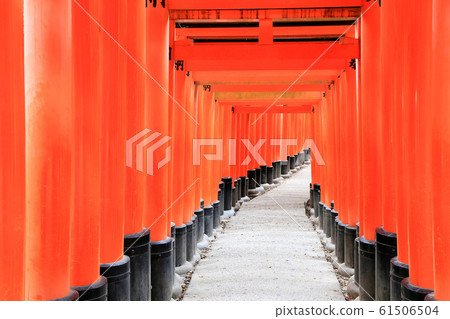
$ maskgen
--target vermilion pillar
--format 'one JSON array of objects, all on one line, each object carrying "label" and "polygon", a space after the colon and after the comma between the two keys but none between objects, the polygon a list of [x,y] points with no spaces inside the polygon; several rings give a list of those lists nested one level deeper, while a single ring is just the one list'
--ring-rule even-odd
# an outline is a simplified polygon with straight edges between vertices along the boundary
[{"label": "vermilion pillar", "polygon": [[333,119],[331,123],[330,123],[333,130],[333,140],[334,142],[332,162],[333,160],[333,169],[331,173],[333,177],[333,197],[335,208],[339,213],[339,218],[342,222],[345,218],[345,207],[343,207],[342,196],[342,179],[341,175],[342,173],[341,169],[342,155],[342,143],[341,136],[342,130],[340,127],[341,122],[340,115],[342,111],[340,103],[341,89],[341,74],[335,82],[332,98],[332,109]]},{"label": "vermilion pillar", "polygon": [[223,118],[222,122],[223,127],[222,131],[224,144],[223,145],[223,157],[224,159],[222,167],[222,177],[231,177],[231,168],[228,161],[230,154],[228,146],[228,143],[232,137],[232,111],[231,107],[225,105],[222,106],[223,110]]},{"label": "vermilion pillar", "polygon": [[[185,188],[185,177],[184,164],[186,160],[185,152],[186,136],[186,116],[185,111],[186,99],[186,75],[183,69],[178,67],[174,69],[173,84],[173,92],[175,101],[169,103],[172,109],[169,117],[170,121],[173,153],[173,161],[169,163],[171,171],[169,190],[169,199],[171,215],[171,221],[175,223],[175,267],[179,267],[186,264],[188,247],[187,243],[188,237],[192,235],[192,223],[184,222],[185,200],[184,196]],[[169,69],[172,73],[172,64]],[[192,256],[192,250],[188,251]],[[190,250],[193,245],[189,245]]]},{"label": "vermilion pillar", "polygon": [[[200,138],[201,134],[201,129],[199,121],[200,121],[200,111],[202,104],[202,98],[203,90],[201,85],[194,84],[194,98],[195,118],[198,124],[194,128],[194,135],[195,139]],[[195,177],[199,180],[195,185],[195,208],[197,212],[201,207],[201,184],[202,184],[200,171],[200,165],[195,164],[194,167]],[[195,155],[194,153],[192,159]]]},{"label": "vermilion pillar", "polygon": [[432,27],[433,33],[431,46],[432,50],[431,63],[432,111],[431,115],[434,115],[433,128],[433,160],[432,164],[433,174],[433,191],[434,195],[432,207],[433,207],[434,235],[434,255],[435,291],[434,295],[437,300],[450,300],[450,279],[448,275],[448,270],[450,266],[450,247],[448,241],[448,236],[450,229],[449,203],[448,199],[450,194],[450,184],[448,183],[450,176],[450,169],[446,160],[450,155],[450,110],[448,106],[450,105],[450,91],[448,90],[449,80],[445,75],[450,73],[450,49],[448,45],[441,45],[444,43],[450,43],[450,19],[448,19],[448,12],[450,12],[450,2],[443,0],[433,2],[433,18]]},{"label": "vermilion pillar", "polygon": [[152,4],[148,3],[146,9],[146,69],[147,73],[146,82],[145,111],[145,123],[147,128],[159,134],[159,138],[146,147],[145,157],[147,166],[146,186],[144,216],[144,226],[150,228],[152,241],[151,260],[151,278],[152,288],[151,295],[152,300],[170,300],[172,292],[173,278],[173,244],[172,239],[168,237],[168,222],[166,213],[168,208],[173,204],[168,201],[169,183],[169,168],[167,164],[171,159],[172,152],[169,134],[168,100],[169,76],[169,23],[168,10],[162,2]]},{"label": "vermilion pillar", "polygon": [[[336,132],[336,105],[335,101],[336,97],[336,84],[332,84],[330,88],[329,95],[327,98],[327,109],[325,112],[327,113],[326,120],[327,118],[326,124],[328,133],[327,138],[323,143],[330,143],[328,151],[327,171],[328,180],[325,192],[328,192],[329,196],[330,206],[332,201],[336,202],[335,203],[335,209],[338,211],[339,204],[337,200],[337,191],[336,160],[337,153]],[[322,186],[321,189],[322,192]]]},{"label": "vermilion pillar", "polygon": [[5,257],[0,264],[0,272],[2,276],[0,283],[0,300],[20,301],[25,299],[25,276],[24,272],[25,260],[25,130],[25,109],[24,64],[23,54],[24,48],[23,31],[23,18],[24,14],[22,1],[7,0],[0,3],[0,15],[3,25],[0,29],[0,41],[2,45],[0,52],[0,67],[2,71],[0,77],[0,148],[1,152],[0,159],[0,213],[1,217],[0,228],[0,254]]},{"label": "vermilion pillar", "polygon": [[[375,246],[375,229],[381,225],[381,194],[380,190],[382,186],[380,173],[383,160],[381,133],[382,123],[380,98],[380,8],[376,3],[365,14],[362,18],[361,57],[362,64],[361,69],[362,101],[361,109],[362,163],[362,193],[364,226],[360,231],[362,236],[360,240],[360,296],[361,300],[375,300],[375,258],[374,254]],[[374,2],[368,2],[366,8]]]},{"label": "vermilion pillar", "polygon": [[100,31],[97,38],[100,49],[99,69],[100,75],[100,100],[102,111],[101,134],[101,205],[100,260],[102,264],[117,262],[122,258],[123,249],[125,198],[126,138],[125,134],[126,124],[126,105],[122,95],[125,83],[125,78],[118,79],[124,77],[124,73],[119,73],[119,49],[110,36],[117,40],[119,31],[118,24],[119,11],[118,0],[110,2],[108,8],[100,7],[98,22],[109,34]]},{"label": "vermilion pillar", "polygon": [[[145,124],[145,83],[147,75],[125,52],[119,52],[119,71],[121,75],[120,80],[121,85],[119,89],[120,97],[120,103],[126,105],[125,130],[126,139],[131,139],[146,128]],[[138,144],[143,141],[144,137],[139,135],[140,139],[134,141],[129,150],[131,157],[131,165],[127,165],[125,172],[125,217],[124,226],[125,234],[135,234],[141,232],[143,227],[143,220],[145,196],[145,187],[146,173],[136,169],[136,149]],[[145,67],[145,33],[145,7],[140,3],[133,1],[119,2],[119,41],[125,49],[141,66]],[[115,218],[120,218],[120,214]]]},{"label": "vermilion pillar", "polygon": [[[408,209],[409,272],[409,279],[402,280],[402,300],[422,300],[434,287],[432,215],[424,212],[421,206],[424,202],[431,203],[433,199],[432,193],[433,185],[431,161],[432,163],[432,114],[430,110],[430,98],[432,90],[430,85],[431,77],[430,66],[420,61],[431,61],[432,13],[432,2],[424,2],[410,8],[411,25],[410,29],[411,35],[418,35],[421,40],[420,43],[411,39],[407,53],[411,58],[409,66],[411,73],[409,80],[411,84],[410,89],[406,94],[410,94],[410,103],[405,111],[413,114],[414,125],[410,127],[409,136],[410,140],[409,155],[410,166],[408,172],[411,178],[411,183],[408,187],[410,192],[410,205]],[[417,294],[416,287],[429,290]],[[420,23],[412,23],[413,19]],[[417,131],[418,126],[421,130]]]},{"label": "vermilion pillar", "polygon": [[[172,202],[184,193],[185,187],[184,178],[185,180],[184,162],[187,160],[185,156],[186,132],[186,115],[183,110],[175,103],[173,103],[173,110],[171,119],[172,123],[172,130],[171,135],[172,139],[173,155],[172,169],[173,169],[172,183],[171,184],[173,193]],[[186,96],[185,92],[186,78],[185,72],[182,70],[175,71],[174,96],[175,100],[184,108],[186,104]],[[173,213],[172,220],[178,227],[184,224],[184,200],[179,200],[173,204],[172,209]]]},{"label": "vermilion pillar", "polygon": [[395,101],[395,95],[399,92],[393,89],[394,85],[394,81],[398,81],[392,61],[398,59],[399,55],[392,56],[392,53],[398,45],[394,35],[398,33],[397,28],[403,29],[403,25],[398,23],[397,16],[392,9],[399,5],[389,0],[381,6],[381,39],[380,43],[381,47],[380,57],[381,61],[381,100],[382,124],[381,136],[382,140],[383,154],[391,154],[390,160],[383,161],[381,176],[382,182],[381,197],[382,203],[381,210],[382,220],[380,225],[376,230],[376,300],[390,300],[391,296],[390,289],[391,285],[390,281],[391,275],[391,259],[397,256],[397,242],[396,238],[397,222],[397,193],[400,189],[397,183],[400,172],[396,172],[395,166],[401,153],[399,149],[394,149],[394,139],[399,137],[394,135],[394,121],[396,109],[401,108],[401,101]]},{"label": "vermilion pillar", "polygon": [[[75,136],[73,148],[74,159],[73,164],[73,212],[71,222],[70,263],[70,286],[77,287],[91,285],[99,279],[100,271],[100,182],[101,173],[100,158],[101,132],[100,128],[101,118],[99,62],[100,58],[98,35],[98,28],[92,22],[89,16],[76,4],[72,3],[73,69],[74,117],[74,124]],[[97,14],[97,5],[92,1],[79,1],[81,6],[93,15]],[[76,289],[82,294],[87,289]]]},{"label": "vermilion pillar", "polygon": [[[204,87],[202,94],[198,97],[202,98],[199,104],[199,119],[200,139],[212,139],[214,130],[213,125],[214,114],[213,109],[213,94],[208,87]],[[205,207],[209,206],[213,202],[211,174],[213,170],[213,162],[205,158],[202,154],[208,154],[212,156],[215,154],[216,148],[212,145],[208,145],[201,147],[201,163],[200,167],[201,173],[201,195],[204,200]]]},{"label": "vermilion pillar", "polygon": [[[397,227],[395,232],[397,233],[397,258],[393,264],[398,266],[394,270],[403,270],[402,277],[408,277],[408,269],[409,259],[407,219],[408,219],[408,208],[410,204],[410,197],[412,193],[408,191],[410,183],[410,177],[408,168],[410,164],[409,157],[409,147],[408,142],[411,138],[408,133],[413,125],[413,123],[408,116],[408,108],[410,96],[409,92],[410,63],[407,44],[411,41],[410,37],[403,36],[403,28],[401,24],[392,30],[390,41],[395,41],[398,45],[398,55],[392,58],[398,59],[398,63],[392,63],[393,69],[394,87],[390,89],[397,93],[394,96],[392,112],[393,124],[393,146],[394,151],[392,159],[394,163],[394,175],[392,178],[396,181],[398,190],[393,195],[395,195]],[[393,10],[395,10],[393,14],[398,17],[398,21],[407,21],[409,18],[409,7],[404,7],[396,3],[392,9],[392,4],[386,4]],[[391,300],[401,300],[401,285],[397,284],[398,289],[395,292],[391,291]],[[403,6],[408,3],[402,0]]]},{"label": "vermilion pillar", "polygon": [[357,202],[355,198],[357,191],[357,144],[357,112],[358,114],[357,105],[357,71],[351,68],[347,68],[347,91],[346,102],[347,106],[346,111],[346,121],[345,125],[347,126],[346,145],[346,161],[348,178],[347,181],[346,190],[348,212],[348,222],[349,226],[355,227],[358,220],[358,213]]},{"label": "vermilion pillar", "polygon": [[[242,114],[237,114],[237,126],[236,147],[236,160],[235,165],[236,165],[238,177],[246,176],[244,172],[243,172],[241,164],[242,160],[241,160],[243,151],[242,147],[243,145],[241,141],[244,137],[245,132],[245,128],[243,123],[243,119],[244,115]],[[242,186],[242,180],[241,182],[241,188]]]},{"label": "vermilion pillar", "polygon": [[[108,300],[130,300],[134,300],[136,271],[134,266],[129,277],[125,276],[129,270],[130,259],[123,255],[124,250],[131,256],[128,243],[124,248],[124,223],[125,213],[136,214],[131,204],[125,208],[127,190],[133,190],[136,185],[126,184],[127,154],[126,140],[139,132],[134,132],[128,136],[126,129],[131,130],[127,111],[133,114],[139,106],[133,104],[133,107],[128,108],[127,103],[127,59],[127,55],[114,41],[121,43],[126,50],[130,50],[132,54],[136,54],[131,39],[127,40],[127,14],[133,11],[132,7],[128,12],[126,3],[113,0],[108,3],[108,11],[98,3],[97,13],[93,17],[105,30],[99,30],[97,25],[92,26],[98,31],[95,39],[99,46],[99,88],[101,111],[101,119],[100,123],[101,137],[100,147],[101,155],[100,236],[100,274],[108,278]],[[128,196],[127,204],[133,202]],[[116,281],[118,277],[122,279],[119,283]],[[142,216],[138,223],[142,224]]]},{"label": "vermilion pillar", "polygon": [[[70,212],[71,207],[72,183],[71,165],[72,161],[73,133],[72,53],[71,17],[71,1],[67,0],[60,1],[30,0],[24,2],[25,66],[26,118],[26,196],[27,200],[26,259],[26,300],[48,300],[62,298],[75,299],[76,295],[70,295],[69,276]],[[23,53],[17,52],[16,59]]]},{"label": "vermilion pillar", "polygon": [[195,130],[197,125],[195,121],[194,86],[192,74],[188,71],[185,86],[185,107],[190,117],[184,114],[185,118],[186,136],[184,146],[185,155],[184,170],[185,177],[184,180],[184,189],[187,190],[184,198],[185,208],[183,215],[184,222],[187,222],[192,216],[196,208],[195,201],[195,185],[199,182],[196,182],[195,169],[193,165],[193,150],[192,148]]},{"label": "vermilion pillar", "polygon": [[[160,134],[162,138],[169,135],[168,127],[168,89],[169,71],[168,67],[169,49],[169,27],[168,10],[159,3],[154,7],[150,5],[146,8],[146,69],[148,73],[146,80],[145,115],[147,128]],[[167,217],[165,213],[168,206],[173,203],[168,203],[168,165],[161,166],[168,155],[166,152],[168,146],[164,144],[162,146],[147,152],[147,165],[152,165],[153,169],[153,175],[148,175],[146,182],[146,198],[144,218],[144,225],[151,228],[151,233],[152,241],[159,241],[167,239]],[[154,159],[149,162],[149,155]]]},{"label": "vermilion pillar", "polygon": [[[228,152],[229,154],[228,159],[230,156],[234,157],[236,153],[234,149],[230,149],[228,146],[231,139],[232,143],[231,141],[232,145],[236,139],[237,135],[237,118],[236,114],[232,108],[230,111],[230,118],[231,132],[230,140],[224,141],[225,143],[224,147],[228,147]],[[229,162],[227,163],[230,167],[230,174],[233,179],[233,181],[235,180],[237,176],[236,169],[236,165],[232,165],[231,166]]]},{"label": "vermilion pillar", "polygon": [[[394,30],[399,24],[396,20],[393,10],[396,5],[393,1],[388,1],[382,6],[381,13],[381,54],[382,98],[381,103],[383,120],[382,121],[382,133],[383,153],[390,154],[394,157],[398,156],[398,151],[393,149],[393,142],[394,136],[393,134],[394,126],[392,113],[395,111],[394,108],[401,108],[400,104],[396,104],[395,96],[396,92],[392,89],[394,85],[394,81],[398,81],[393,70],[392,59],[397,57],[392,55],[392,52],[398,44],[393,40]],[[395,199],[398,188],[393,177],[395,176],[394,161],[383,161],[381,174],[383,187],[381,192],[382,198],[382,221],[383,229],[392,233],[396,233],[396,214]]]},{"label": "vermilion pillar", "polygon": [[[324,99],[322,99],[322,100],[319,105],[320,106],[315,107],[311,115],[311,134],[310,136],[320,148],[319,140],[318,137],[318,124],[319,118],[316,110],[323,104]],[[318,168],[314,159],[315,158],[311,158],[311,185],[317,184],[318,178]],[[325,151],[323,148],[323,153],[325,156]],[[312,207],[313,203],[311,203]],[[312,197],[311,200],[313,199]]]}]

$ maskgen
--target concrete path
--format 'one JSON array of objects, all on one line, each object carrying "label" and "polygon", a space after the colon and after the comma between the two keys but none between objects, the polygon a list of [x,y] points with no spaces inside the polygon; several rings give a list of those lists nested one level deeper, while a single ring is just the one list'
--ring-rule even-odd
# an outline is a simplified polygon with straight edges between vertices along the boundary
[{"label": "concrete path", "polygon": [[327,262],[319,238],[305,214],[303,202],[309,197],[310,167],[308,164],[278,187],[246,203],[228,223],[226,228],[213,244],[205,259],[201,260],[194,273],[183,300],[190,301],[198,300],[225,301],[254,301],[267,300],[271,301],[314,300],[345,300],[331,264]]}]

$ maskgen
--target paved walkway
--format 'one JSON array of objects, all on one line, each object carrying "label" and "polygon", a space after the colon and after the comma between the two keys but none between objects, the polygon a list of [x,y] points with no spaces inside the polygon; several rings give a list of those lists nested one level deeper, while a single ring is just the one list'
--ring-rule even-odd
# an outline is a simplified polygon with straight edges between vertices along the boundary
[{"label": "paved walkway", "polygon": [[267,300],[271,301],[314,300],[345,300],[331,264],[327,262],[319,238],[305,214],[303,202],[309,197],[310,168],[308,164],[278,187],[246,203],[228,223],[224,233],[220,234],[205,259],[201,260],[194,273],[183,300],[192,301],[196,300],[233,301],[254,301]]}]

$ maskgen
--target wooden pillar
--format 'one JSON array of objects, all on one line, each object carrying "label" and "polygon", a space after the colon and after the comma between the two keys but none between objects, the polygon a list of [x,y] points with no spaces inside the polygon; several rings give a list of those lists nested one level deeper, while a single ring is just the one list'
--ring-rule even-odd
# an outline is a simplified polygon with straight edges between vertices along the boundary
[{"label": "wooden pillar", "polygon": [[[72,187],[72,173],[71,173],[73,137],[72,51],[71,16],[71,0],[56,1],[36,0],[26,0],[24,4],[25,63],[26,121],[26,194],[27,201],[26,240],[26,300],[48,300],[66,297],[70,293],[69,282],[69,264],[70,218]],[[17,52],[16,57],[23,53]]]},{"label": "wooden pillar", "polygon": [[[169,135],[169,127],[168,123],[169,119],[168,101],[169,75],[168,63],[169,57],[169,23],[168,10],[158,3],[155,7],[146,7],[146,67],[148,74],[146,78],[145,116],[146,122],[146,127],[161,134],[161,139]],[[167,238],[168,230],[167,228],[168,224],[166,212],[167,208],[172,204],[168,201],[169,179],[169,165],[160,166],[167,157],[170,152],[169,148],[172,143],[168,142],[153,150],[153,163],[148,163],[148,165],[153,165],[153,175],[146,176],[146,188],[144,218],[144,225],[151,228],[151,241],[161,241]]]},{"label": "wooden pillar", "polygon": [[450,300],[450,279],[448,275],[448,270],[450,267],[450,249],[448,239],[450,228],[449,204],[450,186],[449,182],[450,172],[446,159],[450,157],[450,91],[448,90],[449,82],[447,75],[450,71],[450,59],[449,46],[442,44],[450,42],[450,19],[448,19],[448,12],[450,12],[450,2],[443,0],[433,1],[433,16],[432,27],[433,33],[431,46],[432,50],[431,65],[432,110],[431,115],[434,115],[432,140],[433,142],[433,160],[432,165],[433,173],[433,194],[434,194],[432,206],[434,219],[434,250],[435,298],[438,300]]},{"label": "wooden pillar", "polygon": [[[407,106],[407,112],[415,113],[413,124],[410,128],[409,135],[412,139],[409,151],[411,165],[408,170],[411,180],[409,187],[410,197],[410,206],[408,211],[409,269],[409,280],[412,285],[427,289],[434,289],[433,248],[432,214],[426,208],[424,212],[423,203],[433,203],[433,188],[432,153],[432,112],[430,112],[430,98],[432,91],[430,84],[431,80],[431,72],[430,65],[422,61],[431,61],[432,29],[432,2],[423,2],[411,8],[410,24],[411,40],[408,52],[411,56],[411,62],[409,66],[411,70],[411,86],[409,91],[411,104]],[[417,35],[422,41],[415,41]]]},{"label": "wooden pillar", "polygon": [[101,263],[112,263],[121,258],[123,251],[123,246],[125,203],[125,195],[126,141],[125,131],[126,127],[126,111],[127,107],[125,103],[121,84],[125,84],[123,77],[125,76],[124,72],[119,73],[119,59],[120,53],[117,44],[112,41],[110,35],[117,40],[119,31],[118,24],[119,11],[118,0],[113,0],[107,10],[99,9],[99,23],[109,34],[100,31],[98,37],[100,49],[99,71],[100,75],[100,95],[102,112],[101,131],[101,219],[100,254]]},{"label": "wooden pillar", "polygon": [[4,257],[0,265],[0,272],[2,276],[0,283],[0,301],[20,301],[25,299],[25,211],[25,98],[24,75],[24,46],[23,31],[24,13],[22,1],[7,0],[0,3],[0,18],[3,24],[0,30],[0,42],[3,46],[0,50],[0,67],[2,71],[0,77],[0,153],[0,209],[1,218],[0,229],[0,239],[1,243],[0,254]]},{"label": "wooden pillar", "polygon": [[382,159],[381,128],[382,122],[380,100],[380,23],[380,10],[377,4],[374,4],[363,17],[362,22],[361,53],[362,69],[361,79],[362,89],[362,103],[361,107],[362,123],[361,128],[362,144],[362,192],[364,228],[360,229],[361,233],[368,241],[375,241],[375,229],[381,225],[381,175],[380,175],[383,158]]},{"label": "wooden pillar", "polygon": [[174,81],[174,98],[177,103],[173,102],[172,105],[172,115],[170,119],[172,122],[171,134],[173,151],[173,159],[171,165],[172,172],[173,172],[170,184],[172,187],[172,196],[170,205],[173,203],[171,210],[173,214],[171,219],[177,227],[184,224],[184,216],[185,202],[181,199],[175,202],[175,200],[181,196],[185,190],[185,177],[184,164],[186,160],[185,146],[188,141],[186,139],[186,118],[187,116],[184,111],[176,104],[179,103],[184,109],[186,105],[186,75],[184,70],[179,69],[175,71]]},{"label": "wooden pillar", "polygon": [[[74,125],[75,135],[73,149],[73,212],[71,220],[70,262],[70,286],[75,287],[86,286],[94,283],[99,279],[100,271],[100,231],[101,167],[100,163],[101,157],[100,149],[101,141],[101,111],[99,83],[100,76],[99,71],[100,54],[98,40],[99,33],[97,25],[93,24],[90,18],[77,4],[72,3],[73,68],[74,116]],[[97,15],[97,5],[92,1],[84,1],[79,4],[93,15]]]}]

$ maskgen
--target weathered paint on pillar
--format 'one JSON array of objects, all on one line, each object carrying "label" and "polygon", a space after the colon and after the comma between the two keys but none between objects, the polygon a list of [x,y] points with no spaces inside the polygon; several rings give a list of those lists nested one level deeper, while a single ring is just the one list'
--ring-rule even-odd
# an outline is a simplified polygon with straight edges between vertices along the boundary
[{"label": "weathered paint on pillar", "polygon": [[26,123],[26,195],[27,202],[26,239],[26,300],[47,300],[61,298],[69,294],[69,264],[70,218],[72,187],[72,176],[71,172],[73,137],[72,53],[71,18],[71,1],[26,0],[24,4]]}]

